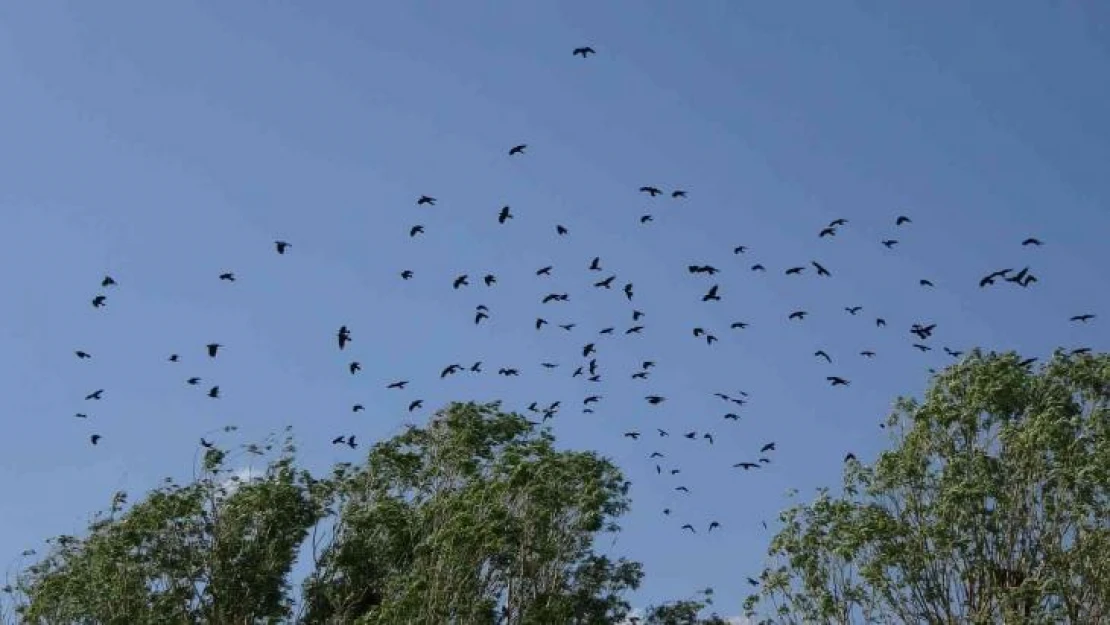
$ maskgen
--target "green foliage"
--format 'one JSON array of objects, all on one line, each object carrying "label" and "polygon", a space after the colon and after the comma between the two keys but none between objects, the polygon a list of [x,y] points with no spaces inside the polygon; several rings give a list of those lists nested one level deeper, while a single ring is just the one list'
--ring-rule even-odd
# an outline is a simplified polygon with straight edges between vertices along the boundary
[{"label": "green foliage", "polygon": [[703,591],[699,598],[676,601],[652,607],[647,610],[645,618],[640,621],[640,625],[729,625],[726,621],[715,613],[703,619],[699,616],[705,609],[712,605],[713,590],[710,588]]},{"label": "green foliage", "polygon": [[[196,481],[184,486],[168,482],[131,507],[120,493],[108,511],[95,516],[85,537],[60,536],[43,559],[25,569],[8,589],[23,623],[202,623],[426,623],[597,624],[619,622],[630,611],[623,594],[639,585],[642,575],[639,563],[598,555],[591,547],[601,532],[613,531],[629,504],[621,473],[608,461],[591,453],[555,450],[551,435],[518,415],[500,412],[498,405],[455,404],[440,412],[427,428],[415,428],[373,447],[361,465],[338,464],[326,478],[318,479],[295,467],[293,446],[288,441],[260,478],[237,482],[227,466],[231,453],[217,448],[207,449]],[[308,542],[312,566],[295,606],[290,576],[297,554]],[[246,447],[248,453],[265,454],[270,448]]]},{"label": "green foliage", "polygon": [[846,464],[842,495],[822,491],[814,502],[791,507],[780,516],[783,527],[770,546],[771,563],[761,576],[761,590],[745,602],[749,617],[762,614],[782,623],[1070,623],[1087,625],[1110,622],[1110,354],[1071,356],[1060,353],[1035,373],[1014,354],[975,354],[935,377],[922,403],[902,398],[886,424],[896,444],[871,467],[850,459]]}]

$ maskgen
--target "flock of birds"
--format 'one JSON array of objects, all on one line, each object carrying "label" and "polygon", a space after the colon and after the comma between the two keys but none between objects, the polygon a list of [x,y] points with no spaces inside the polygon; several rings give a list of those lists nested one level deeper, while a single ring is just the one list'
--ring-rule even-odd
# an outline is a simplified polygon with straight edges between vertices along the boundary
[{"label": "flock of birds", "polygon": [[[597,356],[603,340],[618,335],[636,335],[644,332],[646,313],[638,308],[634,284],[606,271],[601,257],[583,258],[582,269],[594,278],[593,287],[603,292],[618,289],[629,307],[626,326],[607,326],[580,342],[579,361],[564,367],[564,363],[545,361],[538,364],[546,370],[567,369],[570,376],[591,384],[602,382],[602,367]],[[981,289],[1006,284],[1026,289],[1038,279],[1029,266],[992,270],[977,281]],[[723,301],[722,284],[711,281],[723,270],[708,264],[687,265],[688,274],[711,279],[700,301],[708,303]],[[908,329],[912,346],[925,353],[934,349],[931,343],[938,324],[925,321],[912,324]],[[772,462],[777,442],[769,441],[761,445],[753,456],[731,465],[738,470],[752,471]],[[740,391],[734,394],[714,393],[715,397],[729,405],[721,417],[726,421],[740,421],[740,410],[749,400],[748,392]],[[834,272],[815,259],[784,268],[781,273],[787,279],[811,272],[820,278],[830,278]],[[577,323],[552,322],[555,313],[540,315],[530,322],[536,331],[558,331],[582,335]],[[481,283],[490,288],[499,282],[496,274],[475,275],[459,274],[450,281],[454,291]],[[437,372],[440,379],[465,373],[483,373],[483,361],[449,364]],[[112,276],[105,276],[100,284],[102,290],[90,300],[95,310],[109,309],[110,291],[120,286]],[[562,400],[543,405],[533,401],[526,410],[542,422],[555,417],[563,407]],[[677,201],[688,197],[686,189],[665,190],[646,184],[637,190],[650,198],[662,197]],[[342,325],[333,336],[338,350],[345,355],[356,338],[352,326]],[[654,450],[646,456],[657,474],[679,475],[681,468],[664,468],[665,453]],[[849,220],[841,218],[814,229],[819,239],[836,237],[841,228],[849,226]],[[540,299],[541,306],[554,308],[571,298],[571,293],[553,288]],[[646,359],[633,371],[623,372],[634,380],[648,380],[656,363]],[[693,326],[691,336],[712,346],[718,339],[715,329]],[[592,413],[603,398],[601,392],[590,392],[579,400],[583,413]],[[220,385],[206,385],[200,376],[191,376],[184,379],[185,384],[207,388],[207,397],[220,398]],[[674,433],[686,439],[714,442],[713,432],[694,430]],[[490,307],[479,304],[472,313],[475,326],[491,321]],[[504,206],[490,217],[504,227],[515,217],[510,206]],[[357,448],[359,444],[353,432],[332,437],[331,444]],[[907,215],[892,215],[896,232],[911,231],[914,222]],[[384,381],[383,386],[390,391],[408,392],[411,381],[406,379]],[[415,203],[422,211],[437,206],[438,199],[429,195],[419,195]],[[800,309],[786,313],[784,322],[803,323],[810,312]],[[844,376],[829,374],[825,379],[833,387],[847,387],[852,382]],[[526,157],[529,144],[518,144],[506,151],[509,158]],[[224,345],[214,341],[203,347],[208,358],[218,358]],[[285,256],[294,248],[288,241],[273,241],[275,254]],[[410,414],[424,408],[424,399],[411,396],[406,407]],[[668,400],[659,394],[644,394],[643,401],[654,407]],[[548,265],[535,269],[536,280],[550,278],[555,267]],[[356,358],[346,363],[347,375],[358,375],[363,367]],[[498,367],[495,374],[508,377],[520,376],[519,368]],[[1070,322],[1089,323],[1097,317],[1092,313],[1072,315]],[[105,389],[98,389],[85,395],[86,402],[104,400]],[[748,329],[749,321],[737,320],[728,325],[731,332]],[[570,228],[563,224],[554,224],[555,237],[570,236]],[[408,229],[409,238],[425,234],[425,225],[415,224]],[[624,432],[622,436],[636,442],[646,435],[637,429]],[[586,58],[596,52],[590,47],[574,48],[573,55]],[[402,268],[397,275],[406,282],[417,278],[414,271]],[[222,282],[235,283],[237,275],[229,271],[215,277]],[[738,257],[749,255],[749,246],[736,245],[731,253]],[[897,237],[878,241],[888,250],[900,245]],[[833,365],[833,358],[820,348],[812,355]],[[846,306],[843,311],[850,316],[861,315],[863,306]],[[1040,247],[1042,243],[1038,238],[1029,238],[1021,242],[1022,247]],[[768,272],[766,265],[754,261],[749,267],[750,272]],[[697,534],[698,528],[693,523],[682,523],[678,529]],[[671,431],[657,427],[653,435],[659,438],[671,437]],[[942,346],[946,355],[959,359],[963,352]],[[704,526],[709,533],[722,525],[714,519]],[[884,317],[874,317],[874,326],[881,328],[888,326]],[[82,350],[74,351],[79,359],[88,360],[94,355]],[[877,356],[873,350],[861,350],[858,355],[869,359]],[[638,220],[645,225],[652,221],[652,214],[643,214]],[[88,439],[95,446],[103,437],[95,432]],[[935,286],[929,279],[920,279],[919,286],[927,288]],[[181,362],[179,353],[168,354],[168,362]],[[690,493],[686,485],[672,487],[675,492]],[[366,409],[356,402],[350,409],[357,413]],[[214,444],[201,437],[200,444],[209,448]],[[1090,348],[1078,348],[1073,353],[1087,353]],[[662,513],[670,518],[672,510],[665,507]],[[85,412],[77,412],[78,418],[89,418]],[[854,459],[853,453],[846,454],[845,461]]]}]

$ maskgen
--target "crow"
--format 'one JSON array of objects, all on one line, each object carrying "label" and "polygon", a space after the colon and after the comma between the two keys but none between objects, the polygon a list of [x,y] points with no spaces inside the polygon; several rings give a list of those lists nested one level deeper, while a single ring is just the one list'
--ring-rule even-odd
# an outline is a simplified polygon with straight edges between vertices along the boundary
[{"label": "crow", "polygon": [[1087,314],[1076,315],[1071,317],[1069,321],[1086,323],[1087,322],[1094,319],[1097,315],[1087,313]]},{"label": "crow", "polygon": [[920,279],[918,283],[922,286],[929,287],[933,287],[935,286],[930,280],[926,279]]},{"label": "crow", "polygon": [[892,249],[897,243],[898,245],[898,241],[893,239],[889,239],[891,240],[884,240],[883,239],[882,244],[889,249]]},{"label": "crow", "polygon": [[639,191],[646,193],[653,197],[659,195],[663,192],[656,187],[650,186],[641,186]]},{"label": "crow", "polygon": [[515,146],[510,149],[508,154],[511,156],[524,153],[527,146],[527,144],[521,144]]},{"label": "crow", "polygon": [[1000,278],[1005,278],[1006,274],[1012,271],[1012,269],[1002,269],[1004,270],[994,271],[980,279],[979,284],[980,288],[995,284],[995,279]]},{"label": "crow", "polygon": [[219,388],[221,388],[217,385],[211,388],[208,392],[208,397],[213,398],[219,398]]},{"label": "crow", "polygon": [[285,252],[291,245],[290,243],[283,241],[279,240],[274,242],[275,247],[278,254],[284,254]]},{"label": "crow", "polygon": [[170,355],[167,359],[170,362],[179,362],[179,355],[175,353]]},{"label": "crow", "polygon": [[690,524],[686,524],[681,527],[681,529],[688,530],[692,533],[696,534],[696,531],[694,527]]},{"label": "crow", "polygon": [[1022,243],[1023,246],[1027,246],[1031,245],[1036,246],[1041,246],[1043,243],[1039,239],[1035,238],[1026,238]]},{"label": "crow", "polygon": [[568,230],[567,228],[561,225],[556,225],[556,230],[557,234],[561,236],[563,235],[567,235],[569,231]]},{"label": "crow", "polygon": [[661,403],[665,401],[665,397],[653,395],[650,395],[645,398],[649,404],[656,405]]},{"label": "crow", "polygon": [[785,272],[785,275],[800,275],[804,271],[804,267],[799,266],[797,267],[788,268]]},{"label": "crow", "polygon": [[823,350],[819,350],[814,353],[814,357],[821,357],[825,358],[827,362],[831,364],[831,357]]},{"label": "crow", "polygon": [[356,373],[361,370],[361,366],[359,362],[353,360],[349,365],[349,370],[352,375]]},{"label": "crow", "polygon": [[772,451],[776,450],[776,442],[769,442],[761,447],[760,454],[768,451]]},{"label": "crow", "polygon": [[811,261],[811,265],[812,264],[816,270],[818,275],[821,276],[828,277],[832,274],[824,267],[816,261]]},{"label": "crow", "polygon": [[839,218],[834,220],[829,223],[829,227],[837,227],[845,225],[848,223],[848,220],[843,218]]},{"label": "crow", "polygon": [[896,225],[900,226],[905,224],[912,223],[911,219],[905,216],[899,216],[896,220]]},{"label": "crow", "polygon": [[553,268],[552,266],[546,266],[534,272],[538,276],[544,275],[550,276]]},{"label": "crow", "polygon": [[76,350],[78,351],[75,351],[75,355],[80,359],[88,359],[92,356],[88,353],[80,350]]},{"label": "crow", "polygon": [[734,246],[733,251],[734,255],[737,255],[746,252],[748,248],[746,246],[740,245],[735,247]]},{"label": "crow", "polygon": [[509,219],[514,218],[510,211],[510,207],[507,205],[502,207],[500,211],[498,216],[498,220],[499,224],[503,224]]},{"label": "crow", "polygon": [[850,384],[849,380],[835,376],[827,376],[826,378],[831,384],[831,386],[845,385],[845,386]]},{"label": "crow", "polygon": [[90,436],[90,441],[92,445],[97,445],[102,436],[98,434],[94,434]]},{"label": "crow", "polygon": [[468,278],[468,274],[462,274],[455,278],[452,283],[453,288],[457,290],[462,286],[469,286]]},{"label": "crow", "polygon": [[188,384],[192,385],[196,385],[201,381],[201,377],[191,377],[186,380]]},{"label": "crow", "polygon": [[236,278],[233,272],[226,272],[219,275],[219,279],[224,281],[228,281],[232,282],[236,280]]},{"label": "crow", "polygon": [[572,53],[574,55],[580,56],[583,58],[587,58],[591,54],[596,54],[596,51],[592,47],[586,46],[584,47],[575,48]]},{"label": "crow", "polygon": [[632,283],[628,283],[623,287],[623,291],[627,299],[630,301],[633,299],[633,287]]},{"label": "crow", "polygon": [[759,468],[759,464],[750,462],[741,462],[733,465],[732,464],[733,468],[741,468],[745,470],[749,470],[755,468]]},{"label": "crow", "polygon": [[718,293],[719,287],[718,285],[713,285],[709,290],[702,298],[702,302],[713,301],[721,301],[721,298]]},{"label": "crow", "polygon": [[215,358],[217,354],[220,347],[223,347],[223,345],[216,343],[213,343],[206,345],[207,352],[210,358]]},{"label": "crow", "polygon": [[105,276],[100,284],[104,288],[111,286],[117,285],[117,282],[110,276]]},{"label": "crow", "polygon": [[99,389],[85,396],[85,400],[101,400],[104,389]]},{"label": "crow", "polygon": [[819,232],[819,239],[827,236],[835,236],[836,232],[836,228],[831,226],[823,229]]},{"label": "crow", "polygon": [[852,315],[856,315],[863,308],[860,306],[855,306],[853,307],[845,307],[845,311]]},{"label": "crow", "polygon": [[418,399],[410,403],[408,407],[408,412],[412,412],[419,408],[423,406],[423,400]]},{"label": "crow", "polygon": [[653,217],[649,214],[646,214],[640,217],[640,223],[643,224],[653,221]]},{"label": "crow", "polygon": [[488,274],[483,277],[483,281],[487,287],[491,286],[497,282],[496,276],[492,274]]},{"label": "crow", "polygon": [[98,295],[93,298],[92,303],[93,307],[97,308],[105,306],[106,296],[102,295]]},{"label": "crow", "polygon": [[756,264],[751,267],[752,272],[753,271],[766,271],[766,268],[761,264]]},{"label": "crow", "polygon": [[421,195],[417,201],[417,205],[422,205],[426,204],[434,206],[437,200],[433,197],[425,195]]},{"label": "crow", "polygon": [[345,348],[346,344],[352,340],[350,332],[347,326],[343,325],[339,329],[337,333],[337,337],[339,349],[341,350]]},{"label": "crow", "polygon": [[674,190],[671,194],[671,198],[687,198],[687,191],[678,189],[680,190]]},{"label": "crow", "polygon": [[423,225],[416,225],[411,228],[409,232],[410,238],[414,237],[418,234],[421,234],[425,232]]},{"label": "crow", "polygon": [[612,284],[616,277],[615,275],[612,275],[607,278],[598,282],[594,283],[594,287],[610,289]]},{"label": "crow", "polygon": [[214,447],[214,443],[208,441],[204,438],[202,437],[201,436],[200,441],[201,446],[207,449],[210,449]]},{"label": "crow", "polygon": [[805,311],[798,310],[800,311],[795,311],[791,313],[788,317],[788,319],[793,319],[804,320],[808,313]]},{"label": "crow", "polygon": [[745,322],[734,322],[730,325],[730,329],[746,329],[749,324]]},{"label": "crow", "polygon": [[594,271],[601,271],[602,269],[600,263],[600,257],[594,257],[591,262],[588,268]]}]

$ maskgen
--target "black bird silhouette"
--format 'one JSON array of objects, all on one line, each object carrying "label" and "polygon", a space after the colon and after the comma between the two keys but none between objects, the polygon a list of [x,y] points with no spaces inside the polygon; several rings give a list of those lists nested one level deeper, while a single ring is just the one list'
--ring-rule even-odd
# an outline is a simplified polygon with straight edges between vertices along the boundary
[{"label": "black bird silhouette", "polygon": [[688,265],[688,272],[692,274],[702,273],[706,273],[710,275],[714,275],[719,272],[719,269],[709,265]]},{"label": "black bird silhouette", "polygon": [[452,284],[453,288],[457,290],[462,286],[469,286],[468,278],[468,274],[462,274],[454,279]]},{"label": "black bird silhouette", "polygon": [[649,214],[646,214],[640,217],[640,223],[643,224],[653,221],[653,217]]},{"label": "black bird silhouette", "polygon": [[644,328],[644,326],[637,325],[629,328],[625,330],[625,334],[637,334],[641,333]]},{"label": "black bird silhouette", "polygon": [[104,306],[106,301],[106,296],[102,295],[98,295],[93,298],[92,303],[93,307],[98,308]]},{"label": "black bird silhouette", "polygon": [[596,54],[595,50],[592,47],[586,46],[574,49],[572,54],[586,58],[591,54]]},{"label": "black bird silhouette", "polygon": [[192,385],[196,385],[201,381],[201,377],[191,377],[186,380],[188,384]]},{"label": "black bird silhouette", "polygon": [[1026,286],[1025,282],[1029,273],[1029,267],[1025,267],[1013,276],[1003,278],[1005,281],[1015,283],[1021,286]]},{"label": "black bird silhouette", "polygon": [[688,488],[684,486],[679,486],[674,489],[678,491],[689,493],[690,492]]},{"label": "black bird silhouette", "polygon": [[633,320],[633,321],[637,321],[641,318],[645,316],[645,313],[642,312],[638,310],[633,310],[632,316]]},{"label": "black bird silhouette", "polygon": [[655,366],[655,363],[652,361],[644,361],[641,366],[642,369],[646,370],[651,368]]},{"label": "black bird silhouette", "polygon": [[217,355],[219,348],[224,346],[221,344],[215,343],[211,343],[206,346],[207,352],[209,357],[213,358]]},{"label": "black bird silhouette", "polygon": [[536,271],[537,276],[545,275],[550,276],[551,272],[553,268],[552,266],[546,266]]},{"label": "black bird silhouette", "polygon": [[650,186],[641,186],[639,191],[646,193],[653,197],[659,195],[663,192],[656,187]]},{"label": "black bird silhouette", "polygon": [[346,443],[345,442],[347,437],[343,436],[338,436],[333,439],[332,442],[333,445]]},{"label": "black bird silhouette", "polygon": [[569,232],[567,228],[561,225],[557,225],[556,227],[556,231],[558,235],[567,235],[568,233]]},{"label": "black bird silhouette", "polygon": [[751,577],[747,577],[747,581],[750,585],[754,586],[758,586],[759,582]]},{"label": "black bird silhouette", "polygon": [[76,352],[75,350],[75,355],[80,359],[87,359],[92,358],[90,354],[86,352],[81,350],[77,350]]},{"label": "black bird silhouette", "polygon": [[836,232],[836,227],[826,227],[819,232],[819,239],[827,236],[835,236]]},{"label": "black bird silhouette", "polygon": [[739,322],[734,322],[730,325],[730,329],[745,329],[750,325],[745,322],[741,322],[737,321]]},{"label": "black bird silhouette", "polygon": [[426,204],[434,206],[438,200],[433,197],[425,195],[421,195],[417,201],[417,205],[422,205]]},{"label": "black bird silhouette", "polygon": [[566,331],[572,331],[576,324],[572,323],[568,324],[561,324],[558,326]]},{"label": "black bird silhouette", "polygon": [[409,233],[410,237],[414,237],[418,234],[421,234],[425,232],[423,225],[415,225],[410,229]]},{"label": "black bird silhouette", "polygon": [[408,412],[412,412],[419,408],[423,406],[423,400],[418,399],[410,403],[408,407]]},{"label": "black bird silhouette", "polygon": [[865,350],[860,352],[860,355],[866,357],[871,358],[875,356],[875,352],[867,350]]},{"label": "black bird silhouette", "polygon": [[607,278],[602,280],[594,283],[594,287],[610,289],[612,283],[616,277],[615,275],[612,275]]},{"label": "black bird silhouette", "polygon": [[584,405],[588,405],[600,401],[601,397],[602,396],[595,395],[584,398],[583,403]]},{"label": "black bird silhouette", "polygon": [[719,523],[715,521],[713,521],[709,524],[707,532],[712,532],[712,530],[720,527]]},{"label": "black bird silhouette", "polygon": [[497,282],[496,276],[492,274],[487,274],[483,277],[483,281],[487,287],[491,286]]},{"label": "black bird silhouette", "polygon": [[208,441],[204,438],[202,437],[201,436],[200,441],[201,446],[207,449],[210,449],[214,447],[214,443]]},{"label": "black bird silhouette", "polygon": [[1097,315],[1087,313],[1087,314],[1076,315],[1071,317],[1069,321],[1086,323],[1087,322],[1094,319]]},{"label": "black bird silhouette", "polygon": [[478,361],[471,366],[469,370],[471,372],[479,373],[481,372],[481,368],[482,362]]},{"label": "black bird silhouette", "polygon": [[349,370],[352,375],[356,373],[361,370],[361,366],[359,362],[353,360],[349,365]]},{"label": "black bird silhouette", "polygon": [[477,326],[483,319],[488,319],[489,315],[483,310],[478,310],[476,313],[474,322]]},{"label": "black bird silhouette", "polygon": [[821,276],[828,277],[832,274],[824,267],[816,261],[811,261],[811,265],[812,264],[816,270],[818,275]]},{"label": "black bird silhouette", "polygon": [[856,315],[863,308],[860,306],[856,306],[852,307],[845,307],[845,309],[848,313],[852,315]]},{"label": "black bird silhouette", "polygon": [[748,247],[741,245],[733,248],[733,251],[734,255],[740,254],[746,252]]},{"label": "black bird silhouette", "polygon": [[627,299],[630,301],[633,299],[633,287],[632,283],[628,283],[623,287],[623,291]]},{"label": "black bird silhouette", "polygon": [[513,376],[519,376],[519,371],[514,368],[501,368],[497,371],[499,375],[510,377]]},{"label": "black bird silhouette", "polygon": [[930,280],[926,279],[920,279],[919,282],[920,286],[933,287],[935,286]]},{"label": "black bird silhouette", "polygon": [[885,327],[886,323],[885,319],[881,318],[876,318],[876,322],[875,322],[877,327]]},{"label": "black bird silhouette", "polygon": [[537,318],[535,324],[535,325],[536,330],[540,330],[543,325],[548,323],[548,321],[542,318]]},{"label": "black bird silhouette", "polygon": [[582,354],[583,357],[589,357],[589,355],[596,352],[595,343],[588,343],[583,347]]},{"label": "black bird silhouette", "polygon": [[793,267],[789,268],[785,271],[785,275],[800,275],[804,271],[804,267],[799,266],[797,267]]},{"label": "black bird silhouette", "polygon": [[462,366],[458,364],[453,364],[446,367],[441,371],[440,378],[444,378],[449,375],[452,375],[462,370]]},{"label": "black bird silhouette", "polygon": [[632,379],[647,379],[648,375],[649,375],[647,371],[642,371],[631,374]]},{"label": "black bird silhouette", "polygon": [[599,330],[599,334],[604,335],[610,335],[615,331],[615,327],[609,327]]},{"label": "black bird silhouette", "polygon": [[830,356],[826,352],[822,350],[818,350],[813,355],[817,357],[821,357],[825,358],[827,362],[831,364],[832,361]]},{"label": "black bird silhouette", "polygon": [[732,413],[726,413],[723,417],[724,419],[729,420],[739,421],[740,418],[738,414]]},{"label": "black bird silhouette", "polygon": [[749,469],[759,468],[760,465],[758,463],[746,462],[741,462],[733,465],[733,468],[741,468],[745,470],[751,470]]},{"label": "black bird silhouette", "polygon": [[527,144],[522,144],[512,147],[509,151],[510,156],[524,153],[527,146]]},{"label": "black bird silhouette", "polygon": [[654,395],[650,395],[645,398],[649,404],[656,405],[664,402],[666,398],[661,396]]},{"label": "black bird silhouette", "polygon": [[101,286],[104,288],[111,286],[117,285],[117,282],[110,276],[106,276],[102,279]]},{"label": "black bird silhouette", "polygon": [[286,241],[278,240],[275,243],[275,248],[278,254],[284,254],[289,247],[292,245]]},{"label": "black bird silhouette", "polygon": [[545,362],[540,364],[542,366],[549,369],[557,368],[559,365],[556,363]]},{"label": "black bird silhouette", "polygon": [[798,310],[800,311],[795,311],[791,313],[788,317],[788,319],[793,319],[804,320],[808,313],[806,311],[802,311]]},{"label": "black bird silhouette", "polygon": [[1031,245],[1036,246],[1041,246],[1043,243],[1039,239],[1030,237],[1024,240],[1022,243],[1023,246],[1027,246]]},{"label": "black bird silhouette", "polygon": [[102,436],[98,434],[94,434],[90,436],[90,441],[92,445],[97,445]]},{"label": "black bird silhouette", "polygon": [[600,257],[594,257],[589,266],[589,269],[595,271],[601,271],[602,269],[600,263]]},{"label": "black bird silhouette", "polygon": [[831,386],[845,385],[846,386],[850,384],[850,382],[843,378],[835,376],[827,376],[826,378],[831,384]]},{"label": "black bird silhouette", "polygon": [[932,348],[926,345],[919,343],[914,343],[913,346],[923,352],[931,351]]},{"label": "black bird silhouette", "polygon": [[857,459],[854,453],[850,452],[846,454],[844,458],[844,462],[854,461],[857,460]]},{"label": "black bird silhouette", "polygon": [[234,273],[230,272],[226,272],[219,275],[220,280],[228,281],[232,281],[232,282],[236,280]]},{"label": "black bird silhouette", "polygon": [[760,447],[760,454],[768,451],[772,451],[776,450],[776,442],[770,442]]},{"label": "black bird silhouette", "polygon": [[219,388],[221,388],[217,385],[211,388],[208,392],[208,397],[213,398],[219,398]]},{"label": "black bird silhouette", "polygon": [[636,440],[640,437],[640,433],[636,431],[630,431],[624,433],[623,436],[631,439]]},{"label": "black bird silhouette", "polygon": [[510,207],[507,205],[502,207],[499,213],[498,218],[498,222],[503,225],[507,220],[513,218],[513,217],[510,211]]},{"label": "black bird silhouette", "polygon": [[839,218],[834,220],[829,223],[829,227],[837,227],[845,225],[848,223],[848,220],[843,218]]},{"label": "black bird silhouette", "polygon": [[411,279],[414,275],[414,272],[410,270],[403,270],[400,274],[403,280],[407,280]]},{"label": "black bird silhouette", "polygon": [[702,298],[702,302],[713,301],[721,301],[721,297],[718,295],[719,285],[713,285],[709,290]]},{"label": "black bird silhouette", "polygon": [[696,531],[694,527],[690,524],[684,524],[681,528],[681,529],[688,530],[692,533],[696,534]]},{"label": "black bird silhouette", "polygon": [[710,445],[714,443],[714,439],[711,433],[705,433],[704,435],[703,433],[703,438],[709,441]]},{"label": "black bird silhouette", "polygon": [[912,223],[911,219],[905,216],[899,216],[896,220],[896,225],[900,226],[908,223]]},{"label": "black bird silhouette", "polygon": [[943,349],[946,354],[954,358],[959,358],[964,352],[953,350],[945,346]]},{"label": "black bird silhouette", "polygon": [[683,198],[687,197],[687,192],[684,190],[676,190],[671,193],[671,198]]},{"label": "black bird silhouette", "polygon": [[75,413],[74,417],[77,418],[83,418],[87,419],[88,415],[84,413]]},{"label": "black bird silhouette", "polygon": [[98,400],[102,399],[102,395],[105,389],[99,389],[85,396],[85,400]]},{"label": "black bird silhouette", "polygon": [[756,264],[751,267],[752,272],[753,271],[766,271],[766,268],[761,264]]},{"label": "black bird silhouette", "polygon": [[897,242],[899,241],[893,239],[887,240],[882,241],[882,244],[889,249],[894,248],[892,247],[899,243]]},{"label": "black bird silhouette", "polygon": [[356,412],[363,411],[365,407],[361,404],[354,404],[352,407],[352,412]]},{"label": "black bird silhouette", "polygon": [[981,288],[995,284],[995,279],[1000,278],[1004,278],[1013,269],[1002,269],[1004,270],[995,271],[985,276],[979,281],[979,285]]},{"label": "black bird silhouette", "polygon": [[917,324],[915,323],[911,328],[911,333],[914,334],[923,340],[929,338],[936,327],[936,323],[925,325]]},{"label": "black bird silhouette", "polygon": [[341,350],[345,348],[346,344],[352,340],[350,332],[347,326],[343,325],[339,329],[337,333],[337,337],[339,349]]},{"label": "black bird silhouette", "polygon": [[167,359],[170,362],[178,362],[179,360],[179,355],[175,353],[170,355]]}]

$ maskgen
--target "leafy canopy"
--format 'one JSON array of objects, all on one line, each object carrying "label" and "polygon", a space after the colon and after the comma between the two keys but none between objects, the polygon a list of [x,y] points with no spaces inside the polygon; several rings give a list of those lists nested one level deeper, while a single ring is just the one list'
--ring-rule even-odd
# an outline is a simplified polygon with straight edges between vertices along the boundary
[{"label": "leafy canopy", "polygon": [[922,402],[902,398],[886,424],[895,444],[870,467],[848,458],[841,495],[822,490],[814,502],[791,507],[780,516],[783,528],[770,545],[771,562],[762,574],[760,591],[745,602],[749,618],[761,614],[783,623],[1068,623],[1089,625],[1110,622],[1110,355],[1066,355],[1060,352],[1036,372],[1015,354],[983,354],[978,351],[935,377]]}]

